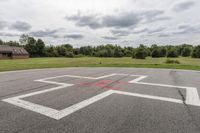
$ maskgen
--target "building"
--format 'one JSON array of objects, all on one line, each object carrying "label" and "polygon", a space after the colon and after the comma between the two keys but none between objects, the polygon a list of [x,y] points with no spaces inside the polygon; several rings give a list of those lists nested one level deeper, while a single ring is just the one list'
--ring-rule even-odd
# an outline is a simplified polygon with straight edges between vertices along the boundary
[{"label": "building", "polygon": [[17,47],[4,45],[0,45],[0,59],[25,59],[29,58],[29,54],[25,49],[21,47]]}]

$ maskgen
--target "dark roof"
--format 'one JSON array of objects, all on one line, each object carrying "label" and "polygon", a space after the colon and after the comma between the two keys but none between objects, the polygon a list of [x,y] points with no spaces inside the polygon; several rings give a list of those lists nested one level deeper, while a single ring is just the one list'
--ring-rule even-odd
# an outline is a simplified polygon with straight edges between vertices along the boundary
[{"label": "dark roof", "polygon": [[0,45],[0,53],[12,53],[14,55],[29,55],[27,51],[22,47],[9,46],[5,45]]}]

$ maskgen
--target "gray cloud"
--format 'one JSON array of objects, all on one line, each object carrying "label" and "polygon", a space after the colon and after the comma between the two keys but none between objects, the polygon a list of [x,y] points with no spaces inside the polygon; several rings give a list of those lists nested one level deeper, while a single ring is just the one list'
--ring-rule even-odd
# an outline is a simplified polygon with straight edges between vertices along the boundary
[{"label": "gray cloud", "polygon": [[104,15],[104,16],[99,14],[83,15],[80,12],[75,15],[65,17],[66,20],[75,22],[76,25],[82,27],[89,27],[92,29],[96,29],[105,27],[110,28],[120,29],[121,28],[131,28],[135,27],[139,24],[144,22],[147,23],[164,20],[170,19],[168,18],[170,17],[160,16],[164,14],[164,11],[158,10],[148,10],[150,11],[136,12],[133,11],[129,12],[123,12],[115,14],[109,15]]},{"label": "gray cloud", "polygon": [[163,27],[161,27],[156,29],[150,30],[148,30],[148,33],[151,34],[160,32],[165,30],[165,28]]},{"label": "gray cloud", "polygon": [[194,6],[196,2],[194,1],[186,1],[179,3],[173,6],[173,11],[178,12],[184,11],[189,9]]},{"label": "gray cloud", "polygon": [[61,30],[59,29],[52,30],[48,29],[45,29],[47,30],[42,30],[31,32],[29,34],[35,37],[50,37],[57,38],[60,37],[56,34]]},{"label": "gray cloud", "polygon": [[63,37],[68,38],[69,38],[77,40],[84,38],[85,37],[81,34],[69,34]]},{"label": "gray cloud", "polygon": [[151,11],[147,11],[140,15],[144,16],[143,17],[144,21],[144,23],[151,23],[155,22],[160,21],[170,20],[172,18],[169,16],[165,16],[164,14],[165,12],[161,10],[149,10]]},{"label": "gray cloud", "polygon": [[137,34],[144,33],[144,32],[148,32],[150,30],[146,28],[143,29],[137,30],[136,30],[131,33]]},{"label": "gray cloud", "polygon": [[110,31],[113,35],[118,36],[126,36],[130,34],[132,32],[125,30],[112,30]]},{"label": "gray cloud", "polygon": [[154,29],[150,29],[146,28],[139,30],[134,31],[131,33],[137,34],[144,33],[145,32],[149,34],[151,34],[163,31],[164,30],[166,29],[163,27],[159,27],[161,28]]},{"label": "gray cloud", "polygon": [[193,25],[195,26],[187,25],[182,25],[178,26],[179,31],[172,32],[172,34],[176,35],[187,34],[200,34],[200,25]]},{"label": "gray cloud", "polygon": [[0,30],[1,30],[7,27],[7,22],[5,21],[0,21]]},{"label": "gray cloud", "polygon": [[89,27],[92,29],[94,29],[101,28],[102,26],[99,21],[101,20],[97,17],[99,15],[81,15],[81,13],[76,14],[78,15],[67,16],[64,18],[71,21],[75,21],[76,25],[82,27],[88,26]]},{"label": "gray cloud", "polygon": [[155,17],[151,19],[149,19],[145,22],[147,23],[151,23],[159,21],[165,21],[173,19],[172,18],[168,16],[161,16],[159,17]]},{"label": "gray cloud", "polygon": [[20,36],[20,34],[11,33],[1,32],[0,31],[0,36],[9,37],[13,37]]},{"label": "gray cloud", "polygon": [[152,11],[147,11],[143,13],[142,12],[142,16],[144,16],[144,18],[148,20],[149,22],[149,20],[153,20],[154,18],[163,14],[164,14],[164,11],[158,10],[150,10]]},{"label": "gray cloud", "polygon": [[170,34],[164,33],[162,33],[157,36],[159,37],[170,37]]},{"label": "gray cloud", "polygon": [[20,31],[28,31],[32,28],[31,25],[25,22],[19,21],[17,21],[9,27],[12,29],[14,29]]},{"label": "gray cloud", "polygon": [[130,27],[135,26],[141,22],[142,18],[141,19],[140,15],[134,13],[128,12],[130,13],[125,13],[114,15],[104,16],[102,19],[102,25],[106,27],[124,28],[126,28]]},{"label": "gray cloud", "polygon": [[127,30],[113,30],[109,31],[115,36],[119,36],[117,37],[123,36],[127,36],[131,34],[138,34],[145,33],[152,34],[161,32],[165,30],[165,28],[163,27],[159,27],[161,28],[154,29],[150,29],[146,28],[138,30],[133,31]]},{"label": "gray cloud", "polygon": [[107,40],[118,40],[120,38],[108,36],[106,36],[101,37]]}]

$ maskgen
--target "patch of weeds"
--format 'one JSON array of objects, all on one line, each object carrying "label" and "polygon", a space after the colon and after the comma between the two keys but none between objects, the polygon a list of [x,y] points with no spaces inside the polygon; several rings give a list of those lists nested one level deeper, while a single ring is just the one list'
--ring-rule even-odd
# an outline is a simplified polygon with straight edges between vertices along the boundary
[{"label": "patch of weeds", "polygon": [[168,59],[164,62],[167,64],[179,64],[181,63],[177,60]]}]

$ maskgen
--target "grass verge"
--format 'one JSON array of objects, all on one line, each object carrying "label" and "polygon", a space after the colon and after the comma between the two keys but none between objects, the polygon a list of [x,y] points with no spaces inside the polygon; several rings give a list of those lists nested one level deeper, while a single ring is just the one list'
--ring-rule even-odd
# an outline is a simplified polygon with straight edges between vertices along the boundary
[{"label": "grass verge", "polygon": [[133,59],[129,57],[119,58],[103,58],[87,57],[84,57],[80,58],[32,58],[28,59],[10,60],[0,60],[0,71],[22,70],[29,69],[51,68],[74,67],[125,67],[146,68],[162,68],[177,69],[196,70],[200,70],[200,59],[195,59],[187,57],[188,58],[179,57],[181,58],[174,58],[172,59],[177,60],[181,63],[179,64],[167,64],[165,63],[167,59],[168,58],[151,58],[149,57],[145,60],[143,60]]}]

